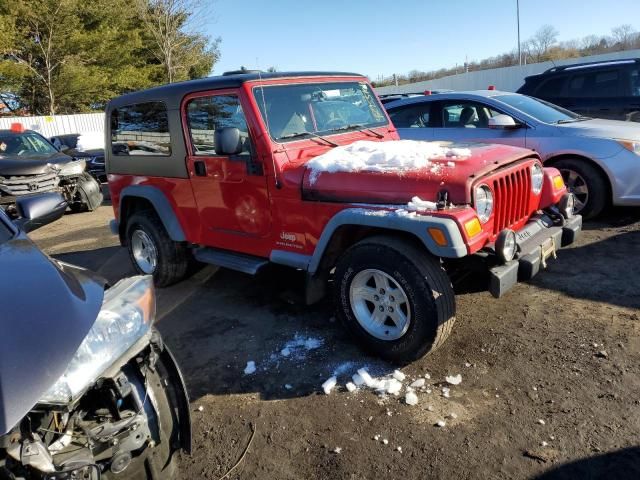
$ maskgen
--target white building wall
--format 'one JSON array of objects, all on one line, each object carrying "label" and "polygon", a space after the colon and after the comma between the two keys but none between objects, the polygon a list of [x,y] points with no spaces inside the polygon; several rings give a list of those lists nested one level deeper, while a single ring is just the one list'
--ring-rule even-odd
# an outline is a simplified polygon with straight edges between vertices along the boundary
[{"label": "white building wall", "polygon": [[57,135],[79,133],[97,132],[104,133],[104,128],[105,114],[102,112],[98,113],[67,115],[43,116],[19,117],[0,117],[0,129],[9,129],[13,123],[20,123],[27,129],[35,130],[47,138]]},{"label": "white building wall", "polygon": [[377,94],[408,93],[419,93],[426,90],[447,89],[460,91],[469,90],[484,90],[490,85],[494,85],[498,90],[514,92],[524,84],[525,77],[539,73],[555,66],[596,61],[616,60],[634,58],[640,58],[640,50],[628,50],[619,52],[584,57],[559,60],[554,63],[550,61],[520,66],[515,66],[464,73],[441,78],[436,80],[426,81],[403,85],[397,87],[393,86],[380,87],[375,89]]}]

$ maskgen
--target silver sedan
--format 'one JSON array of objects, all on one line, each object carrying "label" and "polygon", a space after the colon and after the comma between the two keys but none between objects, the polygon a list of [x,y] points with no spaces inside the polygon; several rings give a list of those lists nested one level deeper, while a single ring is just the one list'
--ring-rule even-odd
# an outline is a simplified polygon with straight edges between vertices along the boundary
[{"label": "silver sedan", "polygon": [[414,140],[498,143],[530,148],[539,153],[546,165],[552,165],[561,171],[568,187],[576,196],[576,208],[586,219],[598,215],[607,204],[640,206],[640,123],[595,119],[584,117],[544,101],[518,94],[488,90],[482,91],[448,93],[415,97],[389,102],[385,106],[401,138]]}]

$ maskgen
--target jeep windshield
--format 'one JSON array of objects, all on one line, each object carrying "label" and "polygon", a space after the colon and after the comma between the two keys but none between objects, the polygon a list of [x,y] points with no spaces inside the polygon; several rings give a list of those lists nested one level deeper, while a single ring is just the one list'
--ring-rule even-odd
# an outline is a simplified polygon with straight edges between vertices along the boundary
[{"label": "jeep windshield", "polygon": [[56,149],[39,135],[35,133],[25,133],[17,134],[11,133],[9,134],[0,134],[0,158],[7,157],[23,157],[28,158],[48,156],[58,153]]},{"label": "jeep windshield", "polygon": [[388,121],[375,95],[367,83],[361,82],[334,82],[336,83],[296,84],[269,86],[259,86],[252,89],[264,122],[268,127],[269,133],[274,141],[289,141],[307,137],[315,137],[343,133],[350,130],[358,130],[365,131],[369,128],[387,125]]}]

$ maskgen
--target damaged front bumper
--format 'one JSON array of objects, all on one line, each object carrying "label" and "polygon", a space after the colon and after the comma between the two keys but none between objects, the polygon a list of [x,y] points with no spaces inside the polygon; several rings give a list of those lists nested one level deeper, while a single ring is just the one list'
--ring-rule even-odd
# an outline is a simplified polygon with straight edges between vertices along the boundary
[{"label": "damaged front bumper", "polygon": [[542,269],[546,268],[548,261],[555,258],[558,250],[575,242],[582,228],[582,217],[577,215],[569,219],[563,219],[560,223],[547,214],[542,214],[531,221],[520,230],[515,232],[518,252],[514,259],[501,265],[495,266],[489,269],[489,290],[492,295],[497,298],[501,297],[519,282],[531,279]]}]

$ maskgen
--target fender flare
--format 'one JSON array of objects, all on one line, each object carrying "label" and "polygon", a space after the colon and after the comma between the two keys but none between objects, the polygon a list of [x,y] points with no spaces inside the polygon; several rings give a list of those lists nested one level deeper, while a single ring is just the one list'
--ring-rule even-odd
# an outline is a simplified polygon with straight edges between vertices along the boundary
[{"label": "fender flare", "polygon": [[[412,216],[400,215],[393,211],[368,209],[364,208],[349,208],[339,212],[328,222],[323,231],[313,254],[309,260],[307,271],[311,274],[316,274],[324,253],[336,230],[341,226],[350,225],[367,226],[410,233],[418,238],[430,253],[438,257],[449,258],[460,258],[468,255],[468,250],[459,228],[454,220],[436,215],[418,215]],[[447,246],[438,246],[426,230],[430,227],[436,227],[443,231],[448,242]]]},{"label": "fender flare", "polygon": [[122,220],[122,205],[125,198],[137,197],[145,199],[151,203],[171,239],[176,242],[181,242],[186,241],[186,236],[172,206],[167,198],[162,191],[155,187],[144,185],[133,185],[124,188],[121,193],[119,204],[120,220],[120,228],[121,238],[124,233],[122,230],[124,227]]}]

